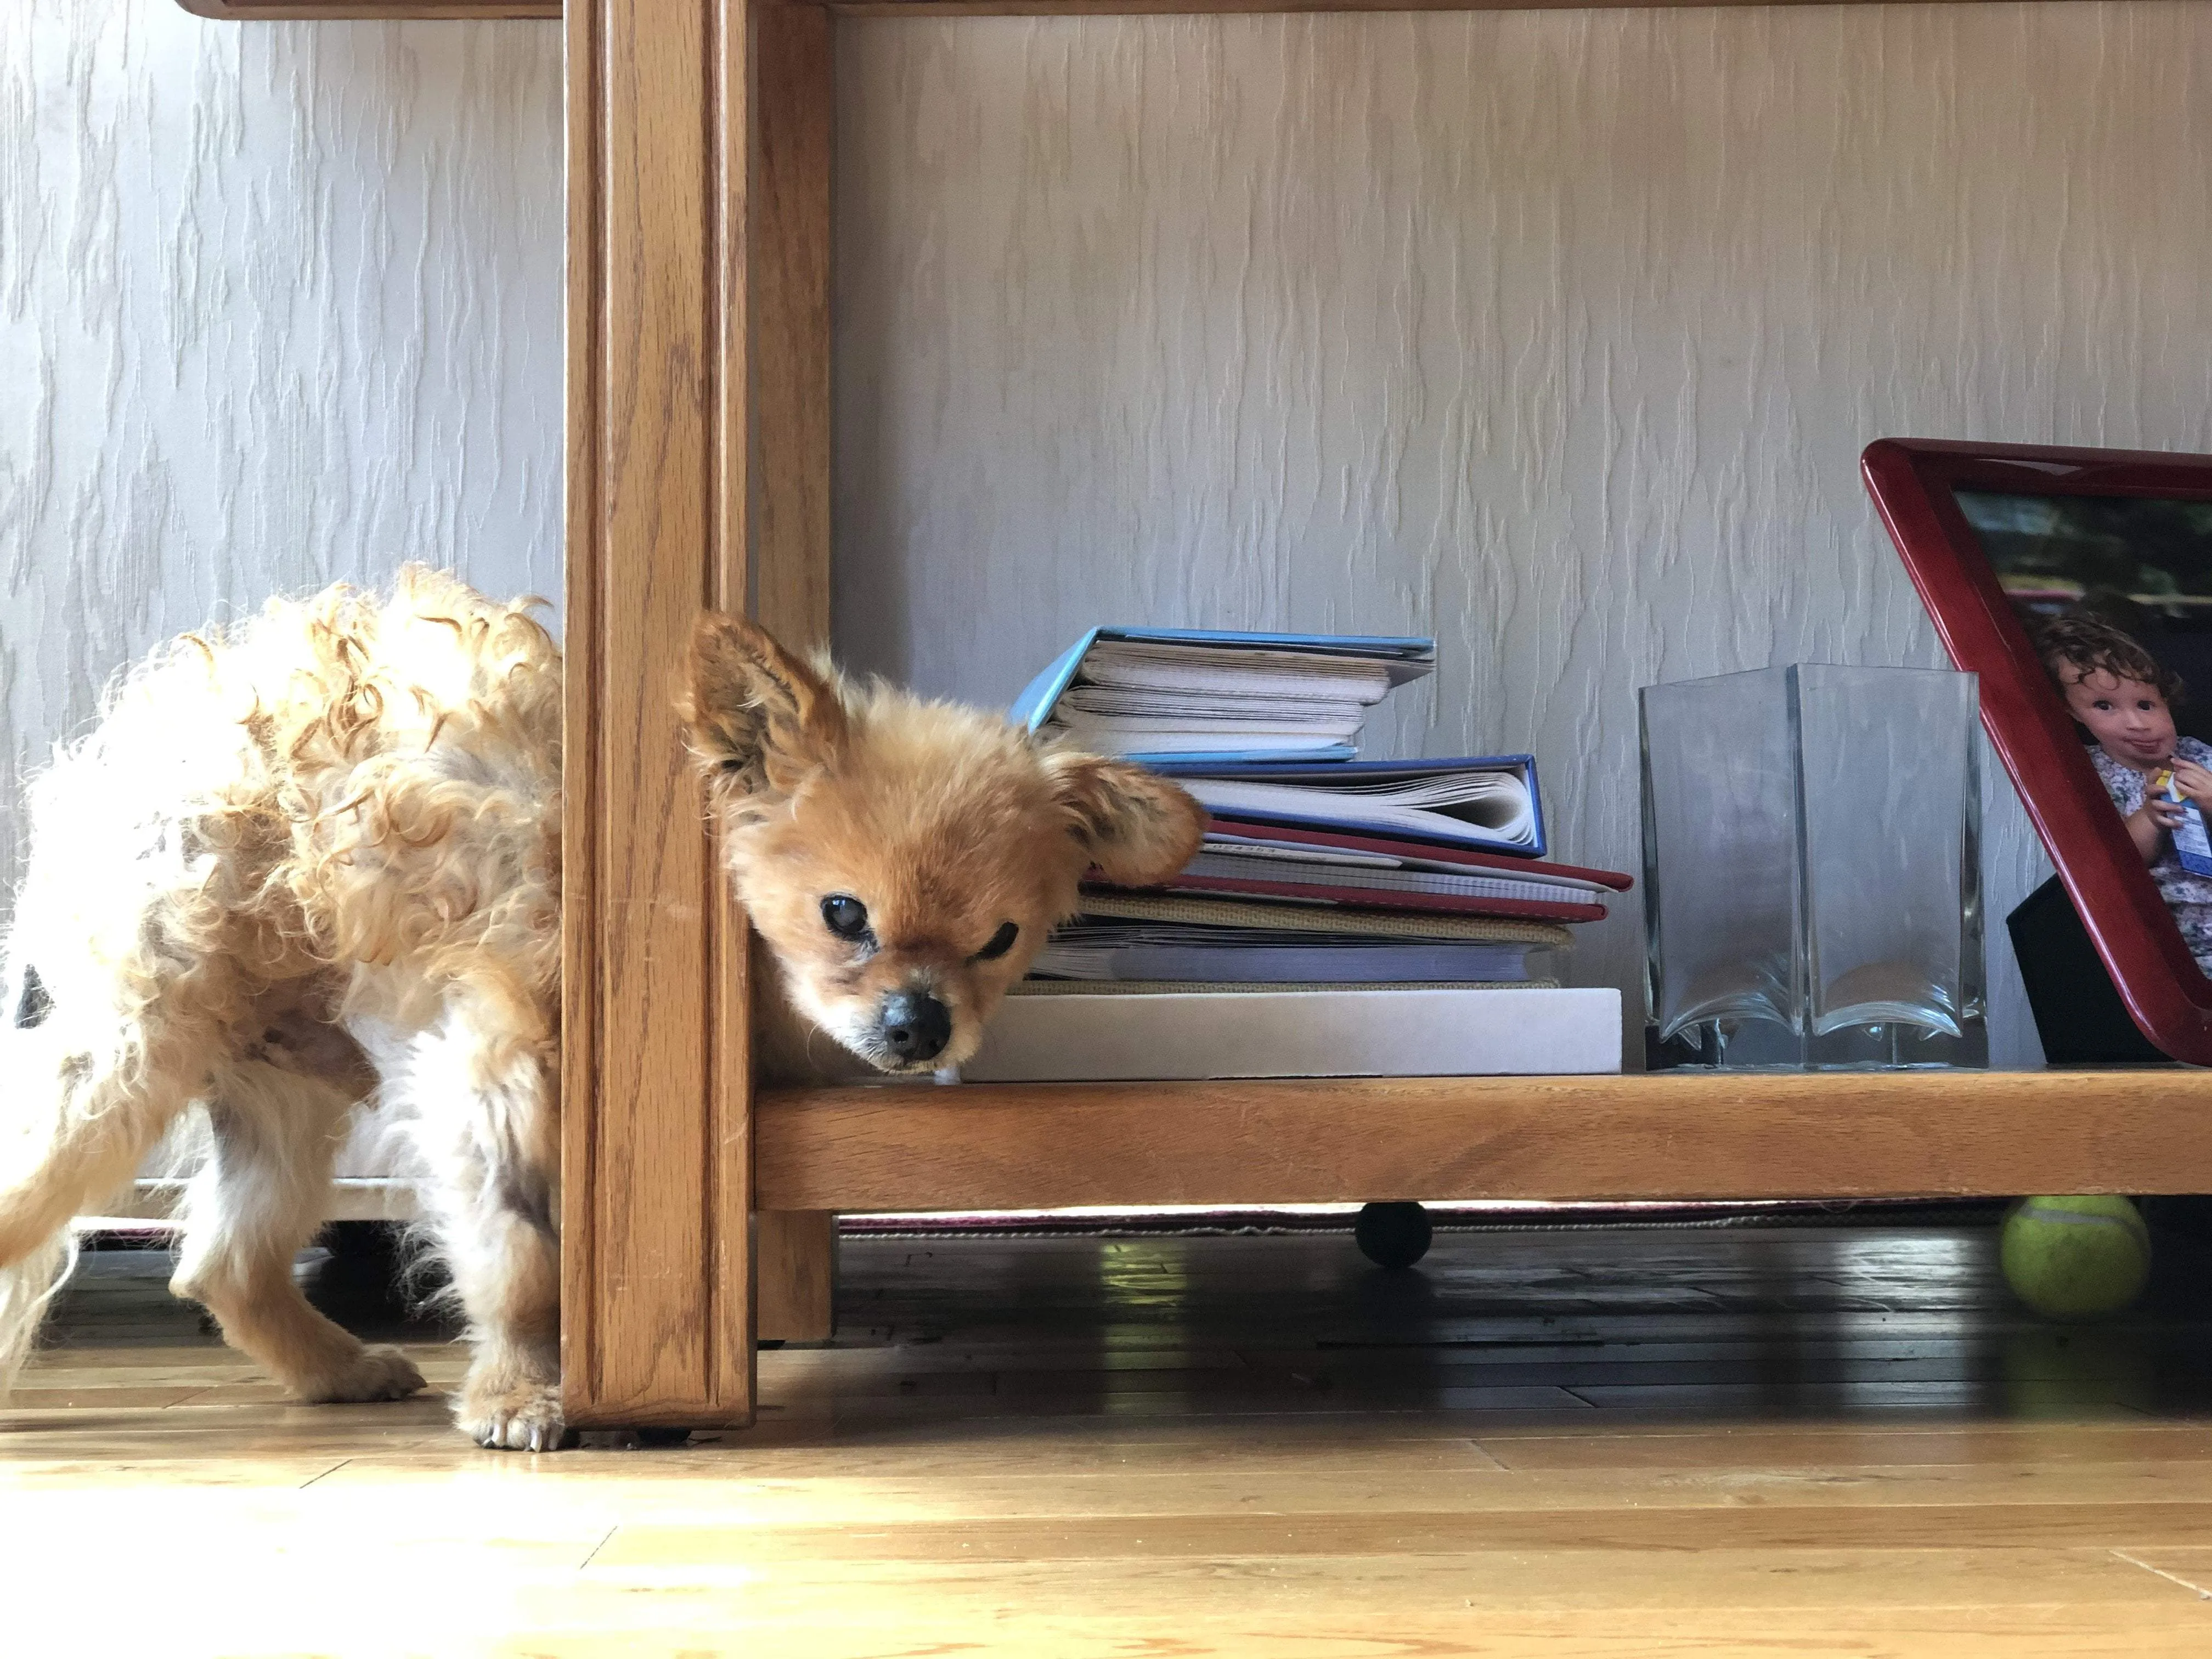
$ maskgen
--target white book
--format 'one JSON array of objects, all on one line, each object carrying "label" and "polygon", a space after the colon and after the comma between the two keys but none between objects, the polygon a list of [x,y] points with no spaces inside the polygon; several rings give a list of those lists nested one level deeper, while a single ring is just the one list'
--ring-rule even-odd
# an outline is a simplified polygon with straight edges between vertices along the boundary
[{"label": "white book", "polygon": [[1206,697],[1225,694],[1322,696],[1370,704],[1381,701],[1395,683],[1388,666],[1376,660],[1316,653],[1101,640],[1083,657],[1079,680],[1093,685],[1126,687]]},{"label": "white book", "polygon": [[1358,699],[1217,692],[1197,698],[1187,694],[1081,684],[1064,693],[1054,712],[1056,720],[1072,712],[1084,714],[1183,718],[1195,714],[1243,720],[1359,720],[1365,704]]},{"label": "white book", "polygon": [[1621,1011],[1619,990],[1601,988],[1553,989],[1440,988],[1009,997],[992,1018],[979,1052],[959,1069],[962,1081],[1139,1081],[1287,1077],[1589,1074],[1620,1070]]},{"label": "white book", "polygon": [[1106,752],[1151,752],[1140,747],[1109,751],[1105,745],[1164,742],[1183,734],[1192,738],[1194,751],[1210,746],[1199,740],[1209,738],[1238,738],[1249,743],[1350,742],[1358,737],[1363,720],[1357,711],[1344,718],[1284,720],[1243,718],[1200,711],[1184,717],[1096,714],[1063,708],[1056,710],[1046,731],[1065,735],[1077,744]]}]

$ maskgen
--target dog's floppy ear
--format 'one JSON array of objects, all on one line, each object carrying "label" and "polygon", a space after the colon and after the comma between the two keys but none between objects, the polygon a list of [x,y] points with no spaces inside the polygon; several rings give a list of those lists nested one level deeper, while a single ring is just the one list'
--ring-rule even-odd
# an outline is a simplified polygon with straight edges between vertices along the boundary
[{"label": "dog's floppy ear", "polygon": [[1197,850],[1207,821],[1204,807],[1170,780],[1133,765],[1074,751],[1048,753],[1045,762],[1077,837],[1106,879],[1117,884],[1140,886],[1160,883],[1182,868]]},{"label": "dog's floppy ear", "polygon": [[698,620],[691,644],[689,683],[681,709],[692,752],[710,777],[726,781],[744,794],[787,791],[807,773],[831,762],[848,737],[844,709],[834,686],[818,672],[786,651],[765,630],[738,617],[710,611]]}]

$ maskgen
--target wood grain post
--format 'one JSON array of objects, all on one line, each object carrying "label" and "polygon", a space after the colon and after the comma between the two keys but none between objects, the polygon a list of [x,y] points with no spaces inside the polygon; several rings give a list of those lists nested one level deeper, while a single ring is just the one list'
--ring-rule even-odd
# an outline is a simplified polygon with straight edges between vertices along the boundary
[{"label": "wood grain post", "polygon": [[761,414],[754,453],[754,617],[785,644],[804,650],[826,646],[830,641],[830,193],[835,98],[831,16],[818,4],[763,3],[755,5],[756,132],[750,232],[754,394]]},{"label": "wood grain post", "polygon": [[[754,392],[763,415],[753,453],[753,615],[779,639],[799,650],[827,646],[830,638],[830,213],[834,105],[831,19],[819,6],[765,5],[756,12],[757,148],[753,161],[750,234]],[[834,1215],[825,1212],[763,1212],[755,1231],[758,1334],[764,1339],[820,1341],[833,1334],[836,1236]]]},{"label": "wood grain post", "polygon": [[754,1237],[757,1251],[757,1328],[762,1340],[815,1341],[827,1340],[834,1333],[836,1254],[833,1212],[760,1210],[757,1214]]},{"label": "wood grain post", "polygon": [[[747,605],[760,524],[797,503],[803,531],[779,533],[764,551],[777,571],[801,542],[826,556],[826,500],[828,18],[815,9],[734,0],[577,0],[568,8],[568,730],[564,901],[564,1396],[576,1425],[737,1425],[750,1420],[754,1394],[750,1052],[743,921],[716,876],[673,712],[685,640],[700,610]],[[757,291],[775,295],[777,331],[801,313],[819,339],[769,353],[770,377],[753,373]],[[776,473],[813,467],[819,478],[763,482],[761,436],[789,428],[801,447],[764,458]],[[826,580],[804,572],[769,581],[771,592],[819,590],[826,633]],[[822,363],[821,410],[792,410],[799,386]],[[763,40],[777,79],[764,105],[753,94]],[[789,201],[756,222],[757,190]]]}]

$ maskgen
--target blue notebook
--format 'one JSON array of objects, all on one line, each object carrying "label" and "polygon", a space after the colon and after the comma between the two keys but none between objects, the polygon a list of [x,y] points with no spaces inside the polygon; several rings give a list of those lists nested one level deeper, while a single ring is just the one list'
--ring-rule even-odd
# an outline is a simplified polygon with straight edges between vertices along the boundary
[{"label": "blue notebook", "polygon": [[[1103,627],[1091,629],[1034,679],[1012,706],[1011,717],[1035,732],[1050,721],[1063,696],[1077,684],[1085,659],[1103,641],[1220,650],[1289,652],[1325,659],[1348,659],[1375,663],[1384,671],[1389,690],[1429,673],[1434,667],[1435,643],[1429,638],[1280,634],[1259,632]],[[1191,749],[1125,751],[1122,757],[1144,764],[1197,759],[1213,766],[1244,762],[1349,762],[1358,751],[1351,741],[1308,741],[1293,744],[1209,750],[1195,755]]]},{"label": "blue notebook", "polygon": [[1218,820],[1293,827],[1478,848],[1516,856],[1542,858],[1547,848],[1536,769],[1533,755],[1395,761],[1340,762],[1322,764],[1233,763],[1184,757],[1148,763],[1153,770],[1177,778]]}]

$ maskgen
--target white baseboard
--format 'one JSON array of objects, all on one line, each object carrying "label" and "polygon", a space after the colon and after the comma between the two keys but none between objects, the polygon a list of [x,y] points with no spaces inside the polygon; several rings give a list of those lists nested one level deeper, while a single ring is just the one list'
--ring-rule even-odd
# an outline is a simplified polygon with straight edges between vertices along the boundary
[{"label": "white baseboard", "polygon": [[[325,1220],[412,1220],[417,1213],[414,1182],[387,1177],[343,1177],[334,1180],[324,1214]],[[74,1224],[80,1231],[98,1231],[106,1224],[125,1225],[169,1220],[185,1183],[182,1178],[149,1177],[137,1180],[130,1193],[121,1195],[99,1215],[79,1217]]]}]

